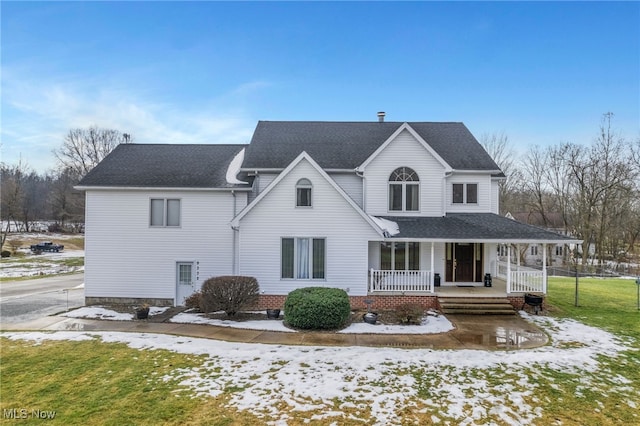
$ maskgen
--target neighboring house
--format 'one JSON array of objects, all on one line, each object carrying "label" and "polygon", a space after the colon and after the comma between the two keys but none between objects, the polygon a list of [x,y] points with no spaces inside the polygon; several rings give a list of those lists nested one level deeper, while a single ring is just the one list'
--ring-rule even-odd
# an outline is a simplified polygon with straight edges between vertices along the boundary
[{"label": "neighboring house", "polygon": [[86,191],[85,292],[87,303],[147,301],[179,305],[209,277],[232,274],[256,276],[261,290],[261,307],[281,306],[287,294],[295,288],[313,286],[345,288],[355,306],[364,306],[364,300],[373,298],[379,307],[414,301],[426,306],[438,306],[437,295],[443,289],[455,290],[459,286],[482,286],[486,273],[503,280],[502,295],[518,303],[524,291],[546,292],[546,272],[521,270],[497,259],[497,246],[504,244],[562,244],[576,241],[570,238],[499,216],[498,184],[504,175],[462,122],[383,122],[259,122],[249,145],[120,145],[79,183],[78,188]]},{"label": "neighboring house", "polygon": [[[517,212],[515,213],[507,212],[506,217],[517,221],[523,223],[539,227],[563,235],[570,235],[563,221],[561,213],[555,212],[546,213],[544,217],[538,212]],[[519,257],[524,265],[537,266],[541,266],[543,261],[543,252],[542,244],[532,243],[527,245],[521,245],[520,248],[512,261]],[[569,252],[564,243],[547,246],[547,259],[548,265],[560,266],[564,264],[568,258]],[[498,248],[499,258],[506,259],[506,247],[503,246]]]}]

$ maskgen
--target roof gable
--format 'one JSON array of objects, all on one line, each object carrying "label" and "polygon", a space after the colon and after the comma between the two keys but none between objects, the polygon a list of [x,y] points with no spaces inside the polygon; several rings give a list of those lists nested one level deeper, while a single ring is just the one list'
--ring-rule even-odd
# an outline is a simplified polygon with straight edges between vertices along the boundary
[{"label": "roof gable", "polygon": [[213,144],[203,145],[165,144],[120,144],[79,182],[78,187],[140,187],[163,188],[245,188],[250,185],[238,185],[227,182],[227,172],[230,163],[246,145],[219,145]]},{"label": "roof gable", "polygon": [[302,152],[284,170],[248,205],[232,220],[231,224],[235,227],[239,226],[241,219],[245,216],[257,205],[289,174],[303,161],[307,161],[318,173],[345,201],[381,236],[383,236],[383,231],[370,216],[365,213],[344,191],[311,157],[308,153]]},{"label": "roof gable", "polygon": [[408,123],[403,123],[398,129],[367,158],[357,169],[363,171],[366,166],[372,161],[404,131],[408,131],[418,142],[426,150],[443,166],[446,172],[450,172],[451,168],[437,152],[429,145],[423,139]]}]

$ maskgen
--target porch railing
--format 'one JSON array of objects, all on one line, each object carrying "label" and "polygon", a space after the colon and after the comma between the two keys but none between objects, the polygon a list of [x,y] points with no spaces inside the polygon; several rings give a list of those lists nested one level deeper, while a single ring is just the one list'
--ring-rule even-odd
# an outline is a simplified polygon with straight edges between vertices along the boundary
[{"label": "porch railing", "polygon": [[546,277],[544,271],[517,265],[510,265],[506,262],[497,262],[497,271],[496,276],[507,282],[507,293],[541,293],[546,294]]},{"label": "porch railing", "polygon": [[431,277],[431,271],[421,270],[400,270],[396,271],[390,270],[377,270],[371,269],[369,276],[369,292],[428,292],[432,293],[433,289]]}]

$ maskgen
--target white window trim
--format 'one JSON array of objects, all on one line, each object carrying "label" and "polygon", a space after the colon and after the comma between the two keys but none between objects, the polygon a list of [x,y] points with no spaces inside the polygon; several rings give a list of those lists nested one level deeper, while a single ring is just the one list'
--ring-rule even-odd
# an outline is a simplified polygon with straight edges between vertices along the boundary
[{"label": "white window trim", "polygon": [[[148,219],[150,228],[180,228],[182,225],[182,199],[180,198],[154,197],[150,197],[148,202],[149,210],[149,214]],[[152,225],[152,204],[154,200],[161,200],[163,203],[163,212],[162,225]],[[179,225],[167,225],[168,211],[168,201],[179,201],[178,221]]]}]

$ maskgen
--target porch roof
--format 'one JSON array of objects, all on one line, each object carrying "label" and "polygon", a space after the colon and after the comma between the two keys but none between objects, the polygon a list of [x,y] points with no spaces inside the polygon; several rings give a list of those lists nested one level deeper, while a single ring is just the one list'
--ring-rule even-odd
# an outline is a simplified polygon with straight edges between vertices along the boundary
[{"label": "porch roof", "polygon": [[534,226],[526,224],[492,213],[449,213],[441,217],[412,217],[408,216],[400,217],[393,217],[383,216],[384,219],[397,223],[400,232],[388,238],[388,240],[417,240],[443,242],[455,242],[532,243],[551,243],[560,244],[579,243],[583,241]]}]

